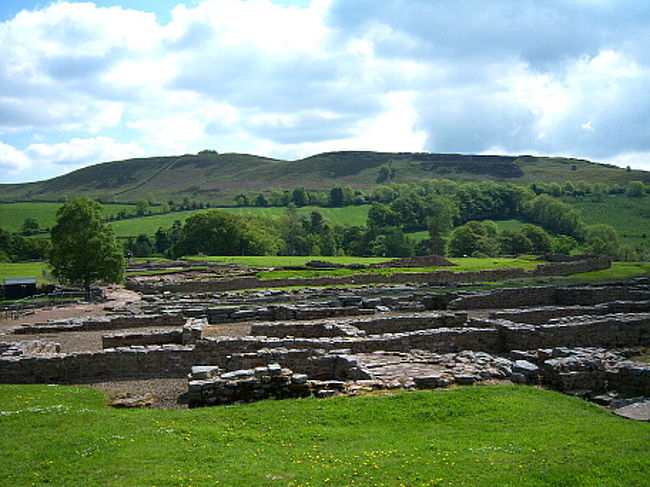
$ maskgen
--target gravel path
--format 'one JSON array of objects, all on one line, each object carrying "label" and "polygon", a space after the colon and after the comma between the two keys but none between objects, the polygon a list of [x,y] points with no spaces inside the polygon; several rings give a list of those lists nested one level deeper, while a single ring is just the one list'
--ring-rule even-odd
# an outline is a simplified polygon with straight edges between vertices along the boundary
[{"label": "gravel path", "polygon": [[52,308],[37,310],[32,314],[15,319],[4,319],[0,320],[0,331],[13,328],[22,324],[32,324],[67,319],[106,315],[108,312],[106,308],[121,307],[131,303],[135,303],[139,302],[141,298],[138,293],[128,290],[120,286],[108,286],[103,289],[108,300],[100,303],[85,303],[77,305],[67,306],[60,306]]}]

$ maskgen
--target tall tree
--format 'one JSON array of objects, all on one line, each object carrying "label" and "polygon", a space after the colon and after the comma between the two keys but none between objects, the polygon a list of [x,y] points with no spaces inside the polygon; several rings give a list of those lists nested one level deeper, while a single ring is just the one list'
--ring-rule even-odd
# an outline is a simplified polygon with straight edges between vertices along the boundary
[{"label": "tall tree", "polygon": [[61,206],[56,215],[57,221],[51,232],[51,247],[49,261],[55,276],[64,281],[76,285],[83,285],[90,301],[90,285],[96,282],[117,283],[122,280],[125,267],[123,250],[116,240],[112,228],[102,222],[102,209],[99,204],[85,197],[79,197]]}]

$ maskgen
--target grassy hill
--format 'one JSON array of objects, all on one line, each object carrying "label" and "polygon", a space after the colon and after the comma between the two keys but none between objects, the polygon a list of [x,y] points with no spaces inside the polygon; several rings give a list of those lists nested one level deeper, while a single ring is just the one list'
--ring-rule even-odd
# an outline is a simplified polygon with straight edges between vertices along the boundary
[{"label": "grassy hill", "polygon": [[459,180],[493,180],[520,183],[538,181],[563,183],[569,181],[603,182],[624,185],[633,180],[641,180],[650,185],[650,172],[634,170],[630,171],[610,165],[576,159],[526,156],[503,156],[417,153],[394,153],[347,151],[320,154],[294,161],[286,161],[244,154],[201,153],[196,155],[145,158],[96,164],[50,180],[20,184],[0,184],[0,193],[4,201],[28,201],[41,200],[54,201],[81,194],[107,201],[123,201],[132,202],[142,199],[181,201],[185,197],[220,204],[231,204],[235,195],[241,192],[266,191],[273,189],[289,189],[300,186],[310,190],[327,190],[333,186],[372,187],[376,182],[381,166],[387,166],[395,173],[390,182],[406,182],[429,178],[445,178]]},{"label": "grassy hill", "polygon": [[573,197],[563,198],[569,203],[580,211],[586,224],[590,225],[605,224],[612,226],[630,244],[643,252],[650,252],[650,195],[637,198],[631,198],[620,195],[609,195],[601,199],[596,200],[588,198],[579,199]]}]

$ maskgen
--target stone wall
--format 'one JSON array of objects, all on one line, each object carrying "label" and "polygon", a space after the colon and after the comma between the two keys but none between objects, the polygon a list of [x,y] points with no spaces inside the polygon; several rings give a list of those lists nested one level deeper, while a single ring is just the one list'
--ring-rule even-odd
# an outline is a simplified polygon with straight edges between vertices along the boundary
[{"label": "stone wall", "polygon": [[498,311],[494,311],[489,313],[490,319],[501,319],[508,320],[519,323],[538,324],[542,324],[546,323],[550,320],[561,317],[605,314],[650,312],[650,301],[613,301],[615,302],[601,304],[590,306],[550,306],[527,309],[513,309]]},{"label": "stone wall", "polygon": [[641,286],[637,289],[631,289],[627,286],[622,285],[614,286],[536,286],[516,288],[502,288],[489,291],[457,293],[447,297],[447,309],[495,309],[538,306],[572,306],[576,305],[589,306],[618,300],[641,301],[650,299],[650,286]]},{"label": "stone wall", "polygon": [[59,320],[51,322],[21,325],[12,331],[16,334],[24,334],[47,333],[77,331],[99,331],[130,328],[164,326],[182,326],[185,322],[185,317],[180,313],[160,313],[162,314],[139,315],[125,315],[119,316],[97,317],[90,319],[81,319]]},{"label": "stone wall", "polygon": [[188,384],[188,398],[190,407],[206,406],[247,402],[271,398],[283,399],[305,397],[310,395],[312,389],[306,375],[294,373],[290,370],[275,363],[251,369],[224,373],[220,374],[218,368],[210,367],[193,367]]},{"label": "stone wall", "polygon": [[510,350],[517,349],[531,349],[563,346],[570,347],[630,347],[650,345],[650,313],[622,314],[589,317],[585,316],[577,317],[575,322],[566,322],[551,320],[548,325],[542,325],[538,326],[517,324],[505,321],[494,322],[500,329],[502,344],[502,348]]},{"label": "stone wall", "polygon": [[118,334],[114,334],[102,336],[102,349],[111,348],[128,347],[142,345],[182,344],[183,332],[179,330],[177,331],[162,331],[146,333]]},{"label": "stone wall", "polygon": [[117,377],[126,378],[149,377],[184,377],[195,363],[195,359],[192,347],[176,345],[164,345],[159,347],[141,347],[109,349],[99,352],[64,354],[57,354],[49,356],[41,356],[0,358],[0,382],[7,383],[68,383],[78,381],[98,381],[111,379]]}]

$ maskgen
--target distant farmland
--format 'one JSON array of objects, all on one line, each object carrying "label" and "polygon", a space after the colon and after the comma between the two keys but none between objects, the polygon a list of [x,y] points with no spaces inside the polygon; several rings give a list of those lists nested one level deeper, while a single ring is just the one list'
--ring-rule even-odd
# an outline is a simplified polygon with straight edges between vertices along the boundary
[{"label": "distant farmland", "polygon": [[[118,237],[136,236],[140,234],[154,235],[160,227],[165,228],[169,227],[177,220],[183,222],[190,216],[199,212],[210,211],[203,209],[154,215],[150,216],[117,221],[111,223]],[[299,214],[307,216],[314,211],[318,212],[333,225],[350,226],[365,226],[370,205],[361,205],[338,208],[326,208],[306,206],[297,209]],[[280,217],[286,213],[286,208],[280,207],[237,207],[235,208],[218,208],[218,209],[240,215],[251,216]]]}]

